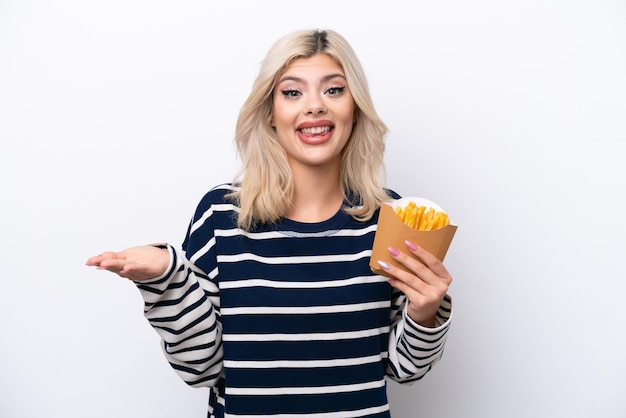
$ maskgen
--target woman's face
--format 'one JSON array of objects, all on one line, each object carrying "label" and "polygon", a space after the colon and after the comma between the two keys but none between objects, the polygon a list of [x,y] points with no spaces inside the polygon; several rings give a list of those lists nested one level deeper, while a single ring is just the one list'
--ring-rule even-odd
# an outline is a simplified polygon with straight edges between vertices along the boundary
[{"label": "woman's face", "polygon": [[273,113],[272,124],[276,130],[278,141],[285,151],[292,169],[317,167],[321,168],[338,167],[341,157],[341,153],[352,132],[355,110],[354,100],[348,88],[343,69],[336,61],[326,54],[318,54],[309,58],[300,58],[292,62],[279,79],[273,94]]}]

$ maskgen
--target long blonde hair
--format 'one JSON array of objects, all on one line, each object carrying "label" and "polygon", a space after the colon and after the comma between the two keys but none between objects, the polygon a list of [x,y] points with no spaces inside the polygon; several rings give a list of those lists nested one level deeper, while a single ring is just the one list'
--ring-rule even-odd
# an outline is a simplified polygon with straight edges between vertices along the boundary
[{"label": "long blonde hair", "polygon": [[384,138],[388,130],[375,111],[364,71],[353,49],[343,37],[331,30],[300,30],[282,37],[271,47],[264,60],[251,92],[241,109],[236,125],[235,140],[238,153],[242,159],[242,165],[232,182],[240,188],[229,196],[236,199],[241,209],[238,218],[238,227],[250,231],[257,223],[273,223],[279,221],[292,205],[294,189],[292,175],[285,152],[276,139],[276,135],[271,125],[273,100],[273,91],[280,76],[293,61],[299,58],[308,58],[321,53],[326,54],[338,62],[343,68],[349,88],[355,102],[355,126],[342,154],[340,173],[340,180],[344,193],[353,205],[343,209],[356,219],[362,221],[369,220],[382,202],[389,199],[381,182],[384,171],[383,155],[385,146]]}]

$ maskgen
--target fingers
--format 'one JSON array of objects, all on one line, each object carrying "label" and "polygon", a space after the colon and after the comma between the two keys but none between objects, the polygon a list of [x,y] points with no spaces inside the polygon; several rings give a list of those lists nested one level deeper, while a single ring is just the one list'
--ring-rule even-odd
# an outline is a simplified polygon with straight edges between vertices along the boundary
[{"label": "fingers", "polygon": [[380,266],[394,279],[389,280],[390,285],[403,292],[409,300],[408,311],[410,317],[416,322],[426,326],[432,326],[438,308],[447,291],[452,279],[447,270],[439,260],[427,251],[411,242],[406,242],[407,253],[394,248],[388,248],[389,252],[393,259],[403,267],[397,267],[385,262],[379,261]]},{"label": "fingers", "polygon": [[106,270],[114,273],[122,277],[134,280],[145,280],[159,276],[165,272],[170,262],[170,257],[167,249],[156,247],[152,245],[133,247],[120,252],[105,252],[99,255],[91,257],[86,261],[86,265],[95,267],[99,270]]},{"label": "fingers", "polygon": [[441,261],[429,252],[410,241],[405,241],[406,247],[414,257],[413,257],[394,248],[388,248],[392,257],[406,268],[410,272],[417,276],[423,281],[431,285],[443,281],[446,285],[450,284],[452,279],[449,273]]},{"label": "fingers", "polygon": [[400,268],[394,266],[383,261],[379,260],[378,263],[393,279],[389,279],[389,284],[401,291],[411,299],[411,297],[422,284],[420,283],[420,279],[414,275]]},{"label": "fingers", "polygon": [[107,251],[99,255],[91,257],[86,261],[85,265],[95,267],[99,270],[106,270],[117,274],[123,277],[126,277],[125,273],[128,269],[128,262],[120,251],[120,253]]},{"label": "fingers", "polygon": [[87,260],[85,264],[88,266],[94,266],[99,267],[102,262],[106,260],[116,259],[120,259],[121,258],[119,254],[115,252],[112,252],[108,251],[96,256],[93,256],[88,259]]},{"label": "fingers", "polygon": [[133,280],[141,279],[145,279],[145,274],[138,273],[137,270],[141,268],[138,265],[123,259],[116,259],[108,258],[103,260],[96,264],[92,264],[99,270],[105,270],[116,274],[121,277]]}]

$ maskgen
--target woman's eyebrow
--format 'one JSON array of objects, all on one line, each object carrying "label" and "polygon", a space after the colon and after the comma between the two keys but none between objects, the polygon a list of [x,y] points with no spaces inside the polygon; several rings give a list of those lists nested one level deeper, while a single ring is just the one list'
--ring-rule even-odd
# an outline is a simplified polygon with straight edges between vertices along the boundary
[{"label": "woman's eyebrow", "polygon": [[[341,78],[345,80],[346,79],[344,75],[340,73],[333,73],[322,77],[320,81],[325,82],[327,82],[335,78]],[[299,83],[305,83],[307,82],[303,79],[299,77],[295,76],[284,76],[286,77],[280,79],[279,82],[280,83],[287,81],[293,81]]]},{"label": "woman's eyebrow", "polygon": [[331,80],[335,78],[341,78],[345,80],[346,79],[344,75],[340,73],[334,73],[323,77],[322,80],[322,81],[326,82]]}]

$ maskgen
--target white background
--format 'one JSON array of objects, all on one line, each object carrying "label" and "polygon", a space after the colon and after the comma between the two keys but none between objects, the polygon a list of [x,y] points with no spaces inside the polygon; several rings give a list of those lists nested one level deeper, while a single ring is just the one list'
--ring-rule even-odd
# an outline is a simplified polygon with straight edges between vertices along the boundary
[{"label": "white background", "polygon": [[378,111],[391,129],[387,144],[388,185],[402,194],[429,197],[447,210],[459,227],[445,262],[453,276],[454,320],[444,358],[424,380],[408,388],[390,384],[394,418],[625,417],[626,413],[625,203],[626,111],[626,4],[619,0],[520,1],[246,1],[1,1],[0,6],[0,157],[2,260],[0,319],[0,415],[4,417],[100,418],[204,417],[207,391],[186,387],[165,362],[156,336],[143,317],[141,298],[132,284],[111,274],[87,268],[83,263],[90,255],[155,241],[180,242],[197,201],[210,186],[230,180],[239,163],[232,142],[235,120],[267,49],[278,37],[296,28],[335,28],[351,42],[365,67]]}]

